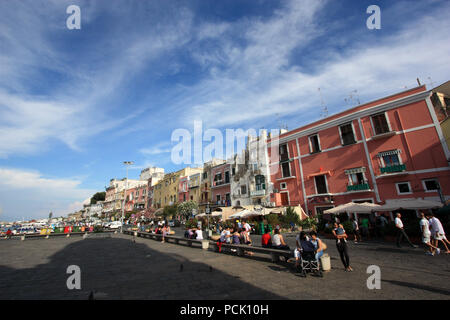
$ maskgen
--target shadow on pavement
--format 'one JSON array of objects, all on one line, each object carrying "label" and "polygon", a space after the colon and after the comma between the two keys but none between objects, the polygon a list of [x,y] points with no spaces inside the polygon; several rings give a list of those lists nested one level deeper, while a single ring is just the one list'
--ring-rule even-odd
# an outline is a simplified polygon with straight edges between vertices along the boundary
[{"label": "shadow on pavement", "polygon": [[417,284],[406,282],[394,280],[382,280],[382,282],[387,282],[396,285],[411,288],[429,291],[435,293],[446,295],[450,296],[450,291],[445,289],[437,288],[429,286]]},{"label": "shadow on pavement", "polygon": [[[88,238],[86,239],[68,243],[64,248],[51,255],[48,263],[39,265],[33,268],[17,269],[4,266],[0,266],[0,299],[76,299],[87,300],[92,293],[95,299],[182,299],[285,299],[285,298],[242,281],[239,278],[217,270],[204,263],[193,262],[181,256],[174,254],[167,254],[151,249],[147,245],[120,238]],[[81,270],[81,290],[69,290],[66,285],[67,279],[72,275],[66,273],[68,265],[78,265]],[[16,251],[10,254],[11,258],[23,257],[29,249],[24,248],[24,252]]]}]

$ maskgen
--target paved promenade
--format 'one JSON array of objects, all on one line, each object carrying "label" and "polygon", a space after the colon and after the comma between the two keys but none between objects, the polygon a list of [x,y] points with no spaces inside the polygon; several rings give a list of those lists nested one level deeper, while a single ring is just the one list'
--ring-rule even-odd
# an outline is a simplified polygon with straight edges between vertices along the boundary
[{"label": "paved promenade", "polygon": [[[328,252],[331,256],[332,270],[324,274],[324,278],[313,277],[301,278],[287,264],[275,264],[260,258],[244,258],[168,243],[162,243],[149,239],[137,238],[135,244],[130,236],[117,234],[107,238],[60,238],[0,241],[0,299],[87,299],[92,291],[96,299],[247,299],[251,300],[266,299],[450,299],[450,256],[442,254],[435,257],[425,256],[422,249],[396,248],[390,244],[349,244],[351,264],[355,271],[350,273],[344,272],[333,241],[325,240],[328,245]],[[381,290],[368,290],[366,284],[366,267],[373,264],[381,268]],[[78,265],[81,269],[81,290],[68,290],[66,286],[67,275],[66,270],[69,265]],[[292,245],[294,239],[288,236],[288,243]]]}]

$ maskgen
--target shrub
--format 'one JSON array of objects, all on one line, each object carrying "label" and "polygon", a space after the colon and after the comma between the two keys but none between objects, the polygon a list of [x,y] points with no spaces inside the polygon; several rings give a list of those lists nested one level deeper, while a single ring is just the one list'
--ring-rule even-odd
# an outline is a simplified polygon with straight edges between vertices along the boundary
[{"label": "shrub", "polygon": [[186,223],[186,229],[196,228],[198,225],[198,220],[195,218],[190,218]]},{"label": "shrub", "polygon": [[300,227],[301,225],[303,229],[317,229],[317,226],[318,222],[316,218],[312,217],[308,217],[300,222]]},{"label": "shrub", "polygon": [[277,214],[273,214],[273,213],[268,215],[267,214],[266,219],[268,223],[269,224],[273,226],[280,224],[280,222],[279,218]]},{"label": "shrub", "polygon": [[300,225],[301,221],[299,216],[292,207],[287,207],[286,212],[286,214],[281,216],[279,219],[283,225],[284,226],[290,227],[291,222],[295,224],[296,225]]},{"label": "shrub", "polygon": [[348,235],[352,233],[353,233],[354,229],[353,226],[352,221],[346,220],[348,221],[343,222],[342,224],[347,234]]},{"label": "shrub", "polygon": [[94,230],[94,234],[95,233],[103,232],[103,227],[99,225],[95,225],[94,228],[93,232]]}]

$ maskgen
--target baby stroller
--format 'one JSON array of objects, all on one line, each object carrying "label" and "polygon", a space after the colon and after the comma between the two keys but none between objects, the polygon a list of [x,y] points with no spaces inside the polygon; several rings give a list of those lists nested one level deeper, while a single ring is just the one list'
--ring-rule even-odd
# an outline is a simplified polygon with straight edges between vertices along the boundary
[{"label": "baby stroller", "polygon": [[314,245],[310,241],[306,241],[302,240],[301,243],[301,252],[300,256],[301,260],[300,266],[301,270],[301,276],[306,278],[306,272],[310,272],[320,277],[324,277],[322,271],[320,267],[320,263],[318,259],[316,259],[316,251]]}]

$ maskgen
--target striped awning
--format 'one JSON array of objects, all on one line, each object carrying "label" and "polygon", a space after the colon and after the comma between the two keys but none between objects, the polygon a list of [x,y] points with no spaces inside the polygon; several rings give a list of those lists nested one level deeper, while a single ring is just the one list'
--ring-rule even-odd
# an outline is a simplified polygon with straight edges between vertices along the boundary
[{"label": "striped awning", "polygon": [[354,168],[345,170],[345,174],[348,175],[358,173],[364,173],[366,172],[366,168],[364,167],[360,167],[358,168]]},{"label": "striped awning", "polygon": [[396,150],[392,150],[378,153],[377,157],[381,157],[389,155],[400,154],[401,152],[401,150],[397,149]]}]

